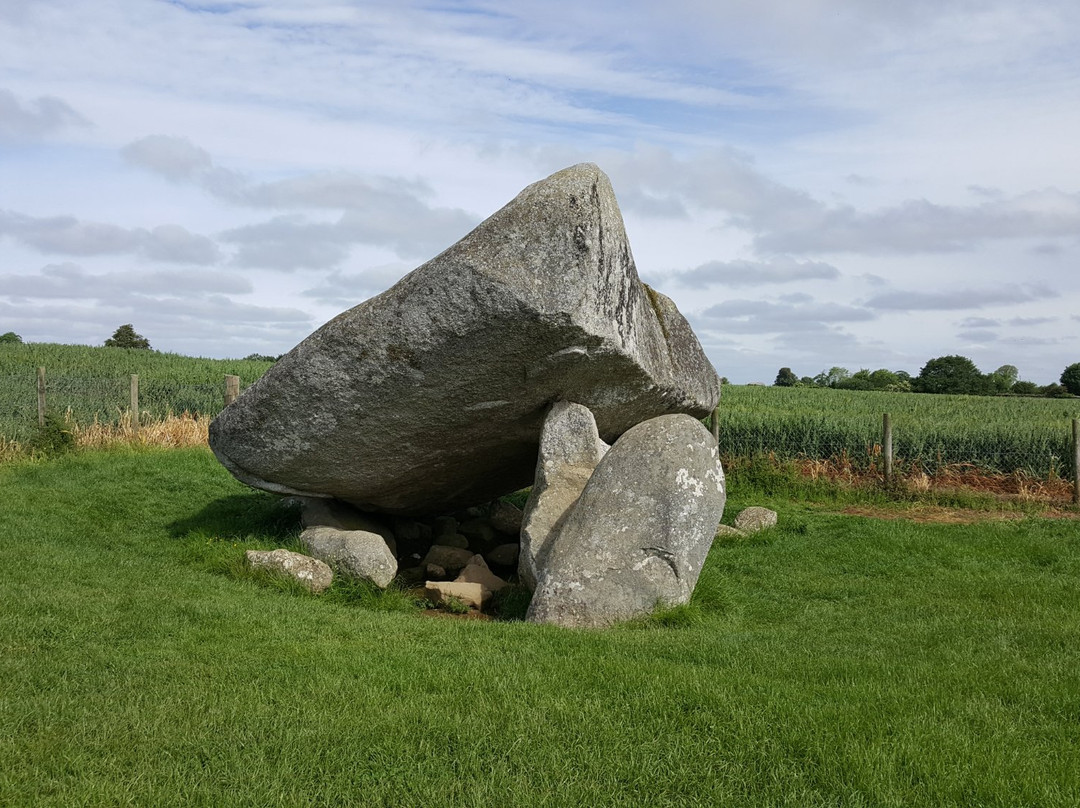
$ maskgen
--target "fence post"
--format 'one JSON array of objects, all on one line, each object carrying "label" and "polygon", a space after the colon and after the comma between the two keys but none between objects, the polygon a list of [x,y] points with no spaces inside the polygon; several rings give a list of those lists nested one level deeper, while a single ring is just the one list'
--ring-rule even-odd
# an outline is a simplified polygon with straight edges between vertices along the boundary
[{"label": "fence post", "polygon": [[1073,502],[1080,505],[1080,419],[1074,418],[1072,422],[1073,457],[1074,486],[1073,491]]},{"label": "fence post", "polygon": [[714,443],[719,444],[719,415],[720,407],[718,403],[711,416],[711,430]]},{"label": "fence post", "polygon": [[45,371],[44,367],[39,366],[37,369],[37,387],[38,409],[38,422],[40,427],[44,427],[46,414],[46,392]]},{"label": "fence post", "polygon": [[235,375],[225,375],[225,405],[226,407],[235,401],[239,394],[239,389],[240,377]]},{"label": "fence post", "polygon": [[130,402],[131,426],[134,433],[138,433],[140,424],[139,385],[139,378],[137,374],[131,374],[130,381]]},{"label": "fence post", "polygon": [[893,482],[893,459],[892,430],[891,417],[889,413],[884,413],[882,424],[882,443],[884,458],[884,469],[885,481],[888,486]]}]

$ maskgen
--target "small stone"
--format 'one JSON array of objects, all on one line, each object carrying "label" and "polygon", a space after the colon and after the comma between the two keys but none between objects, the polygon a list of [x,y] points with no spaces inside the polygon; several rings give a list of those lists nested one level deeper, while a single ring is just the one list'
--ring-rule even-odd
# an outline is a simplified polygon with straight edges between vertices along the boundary
[{"label": "small stone", "polygon": [[[429,578],[435,578],[440,576],[430,575],[428,570],[420,566],[414,566],[400,570],[398,574],[398,579],[407,587],[415,586]],[[441,570],[441,568],[435,567],[435,569]],[[446,571],[442,571],[444,577]]]},{"label": "small stone", "polygon": [[467,605],[478,610],[483,608],[484,604],[490,599],[492,592],[478,583],[464,582],[427,581],[425,585],[425,596],[437,604],[442,602],[447,597],[457,598]]},{"label": "small stone", "polygon": [[322,593],[332,584],[333,572],[327,564],[314,558],[281,548],[271,551],[248,550],[245,554],[247,562],[252,569],[262,569],[296,580],[314,594]]},{"label": "small stone", "polygon": [[451,516],[440,516],[432,520],[431,524],[433,536],[437,542],[444,536],[453,535],[458,532],[458,520]]},{"label": "small stone", "polygon": [[778,516],[775,511],[763,507],[753,506],[741,511],[736,517],[734,521],[735,528],[746,533],[753,533],[776,525]]},{"label": "small stone", "polygon": [[745,537],[749,534],[734,527],[721,524],[717,526],[716,537],[722,536]]},{"label": "small stone", "polygon": [[524,514],[522,510],[510,503],[499,500],[494,503],[488,518],[491,525],[498,531],[507,535],[518,536],[521,531]]},{"label": "small stone", "polygon": [[466,549],[441,545],[433,545],[423,560],[423,565],[434,564],[443,568],[448,575],[455,575],[463,569],[469,562],[474,554]]},{"label": "small stone", "polygon": [[360,511],[347,503],[332,499],[307,497],[299,498],[303,501],[301,519],[302,527],[326,527],[344,531],[363,531],[376,534],[382,537],[392,552],[396,555],[396,543],[394,533],[382,520]]},{"label": "small stone", "polygon": [[486,554],[485,558],[490,564],[510,568],[516,567],[518,561],[520,544],[516,543],[507,543],[495,547]]},{"label": "small stone", "polygon": [[416,569],[423,569],[425,573],[426,578],[434,580],[442,580],[447,578],[447,572],[443,567],[433,563],[429,563],[423,567],[419,567]]},{"label": "small stone", "polygon": [[401,518],[395,518],[392,522],[392,527],[395,538],[400,542],[408,543],[414,545],[420,544],[425,542],[430,543],[433,535],[431,526],[419,521]]},{"label": "small stone", "polygon": [[470,542],[467,537],[459,533],[441,536],[438,540],[439,544],[443,546],[464,549],[470,547]]},{"label": "small stone", "polygon": [[468,539],[468,546],[480,547],[491,546],[495,543],[497,534],[496,530],[488,520],[483,518],[475,518],[461,524],[458,531]]},{"label": "small stone", "polygon": [[381,588],[387,587],[397,573],[397,561],[384,539],[377,534],[360,530],[341,530],[330,527],[321,526],[306,528],[301,535],[301,543],[311,555],[327,563],[342,575],[368,581]]},{"label": "small stone", "polygon": [[482,556],[477,553],[462,570],[455,580],[456,582],[477,583],[494,593],[508,586],[508,582],[491,572]]}]

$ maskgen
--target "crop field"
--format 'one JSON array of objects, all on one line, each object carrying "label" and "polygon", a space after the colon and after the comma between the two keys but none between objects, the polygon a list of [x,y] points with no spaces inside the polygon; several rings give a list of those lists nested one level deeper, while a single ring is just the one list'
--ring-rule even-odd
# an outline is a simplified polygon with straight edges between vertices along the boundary
[{"label": "crop field", "polygon": [[1023,472],[1040,477],[1071,474],[1071,420],[1080,416],[1080,399],[1054,399],[850,391],[818,388],[795,388],[724,385],[720,411],[720,446],[723,455],[741,457],[772,453],[780,459],[845,457],[858,466],[879,462],[883,412],[891,414],[896,467],[914,466],[931,473],[944,465],[971,464],[991,472]]},{"label": "crop field", "polygon": [[[968,464],[982,471],[1025,474],[1040,478],[1071,477],[1071,419],[1080,417],[1080,399],[957,396],[796,388],[724,385],[721,404],[720,445],[723,456],[746,457],[765,454],[781,459],[826,459],[842,457],[846,463],[865,469],[879,465],[882,413],[891,413],[897,470],[916,470],[932,474],[943,467]],[[0,346],[0,437],[22,441],[33,435],[37,421],[36,367],[46,367],[48,411],[60,416],[67,414],[79,425],[121,423],[128,408],[130,374],[140,374],[140,412],[151,420],[185,412],[214,416],[223,406],[223,375],[239,375],[242,389],[258,379],[273,363],[262,361],[205,359],[138,350],[44,344]]]},{"label": "crop field", "polygon": [[117,423],[129,406],[130,375],[139,374],[140,411],[152,419],[185,412],[215,415],[223,406],[225,374],[240,376],[242,389],[258,379],[273,364],[265,361],[204,359],[144,350],[32,343],[23,345],[0,345],[0,436],[20,441],[32,435],[37,422],[37,367],[46,367],[47,401],[49,411],[61,417],[69,412],[75,422],[86,426],[96,419],[103,423]]}]

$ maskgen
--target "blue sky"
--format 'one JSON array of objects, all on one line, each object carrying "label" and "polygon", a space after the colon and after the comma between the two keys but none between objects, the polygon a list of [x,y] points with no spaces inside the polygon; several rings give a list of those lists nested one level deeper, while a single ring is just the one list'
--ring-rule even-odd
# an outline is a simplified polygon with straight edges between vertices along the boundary
[{"label": "blue sky", "polygon": [[1007,362],[1037,383],[1053,382],[1080,351],[1080,5],[1070,2],[768,0],[625,2],[252,2],[220,3],[0,0],[0,332],[14,330],[28,340],[100,344],[121,323],[132,322],[156,348],[212,357],[284,352],[330,317],[383,289],[458,238],[530,183],[574,162],[595,161],[614,181],[641,277],[673,298],[694,326],[718,371],[735,382],[770,381],[782,365],[808,376],[833,366],[918,370],[932,356],[963,353],[988,372]]}]

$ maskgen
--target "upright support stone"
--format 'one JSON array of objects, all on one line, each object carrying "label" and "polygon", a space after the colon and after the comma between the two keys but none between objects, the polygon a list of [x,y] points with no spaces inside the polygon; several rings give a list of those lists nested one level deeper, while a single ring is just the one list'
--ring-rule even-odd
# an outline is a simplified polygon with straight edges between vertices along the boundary
[{"label": "upright support stone", "polygon": [[131,374],[130,381],[130,414],[131,426],[134,433],[138,433],[140,424],[139,384],[139,378],[137,374]]},{"label": "upright support stone", "polygon": [[226,407],[233,403],[239,397],[239,391],[240,377],[235,375],[225,375],[225,395],[224,402]]}]

